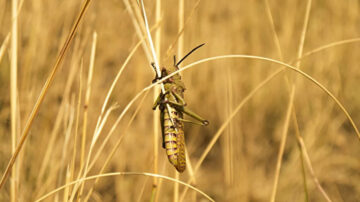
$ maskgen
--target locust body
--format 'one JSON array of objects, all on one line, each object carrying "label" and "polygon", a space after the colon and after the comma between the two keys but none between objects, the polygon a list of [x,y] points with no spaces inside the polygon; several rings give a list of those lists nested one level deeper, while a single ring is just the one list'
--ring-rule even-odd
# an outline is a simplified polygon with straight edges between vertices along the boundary
[{"label": "locust body", "polygon": [[[184,126],[184,122],[196,123],[196,122],[185,120],[183,119],[183,115],[186,114],[198,121],[198,124],[207,125],[208,121],[202,118],[198,115],[188,109],[184,100],[184,96],[185,86],[181,80],[181,76],[178,74],[176,74],[171,77],[167,79],[163,82],[165,91],[165,93],[160,93],[160,94],[154,104],[153,109],[159,106],[160,112],[160,118],[162,133],[163,143],[163,147],[166,151],[166,153],[171,164],[176,168],[178,172],[183,172],[186,167],[185,147]],[[166,76],[179,69],[178,66],[185,58],[198,48],[202,46],[203,44],[190,51],[183,59],[181,59],[177,64],[174,56],[174,66],[167,69],[163,68],[161,72],[161,77],[156,77],[155,80],[160,79]]]}]

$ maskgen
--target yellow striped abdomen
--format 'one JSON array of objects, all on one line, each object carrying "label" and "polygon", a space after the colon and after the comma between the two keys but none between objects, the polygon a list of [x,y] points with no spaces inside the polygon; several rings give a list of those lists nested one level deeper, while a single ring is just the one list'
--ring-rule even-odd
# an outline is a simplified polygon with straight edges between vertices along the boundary
[{"label": "yellow striped abdomen", "polygon": [[186,168],[185,145],[184,135],[183,124],[179,119],[179,117],[182,118],[182,113],[180,113],[173,108],[172,108],[171,112],[171,117],[174,122],[175,126],[175,128],[169,116],[169,114],[167,108],[165,108],[164,111],[164,140],[166,152],[169,160],[179,172],[183,172]]}]

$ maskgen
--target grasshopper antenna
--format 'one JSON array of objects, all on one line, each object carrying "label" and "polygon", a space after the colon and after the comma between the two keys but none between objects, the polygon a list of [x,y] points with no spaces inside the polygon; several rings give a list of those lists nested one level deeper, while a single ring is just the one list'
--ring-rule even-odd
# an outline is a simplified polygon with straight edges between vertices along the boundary
[{"label": "grasshopper antenna", "polygon": [[[184,60],[185,59],[191,54],[199,48],[203,46],[204,45],[206,44],[204,43],[199,45],[193,49],[188,53],[177,63],[176,63],[175,67],[179,67],[177,66],[180,65]],[[175,57],[174,58],[175,60]],[[175,61],[174,62],[175,64]]]},{"label": "grasshopper antenna", "polygon": [[173,58],[174,62],[174,66],[177,67],[176,60],[176,56],[175,54]]}]

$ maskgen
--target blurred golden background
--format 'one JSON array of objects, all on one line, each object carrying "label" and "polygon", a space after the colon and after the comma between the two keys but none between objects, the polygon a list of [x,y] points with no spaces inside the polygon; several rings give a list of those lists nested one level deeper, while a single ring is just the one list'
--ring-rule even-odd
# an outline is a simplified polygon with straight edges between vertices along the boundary
[{"label": "blurred golden background", "polygon": [[[193,190],[184,191],[185,187],[171,181],[142,175],[147,172],[176,178],[175,169],[168,161],[165,151],[161,147],[160,124],[154,120],[159,112],[151,110],[154,100],[154,89],[142,94],[124,114],[126,107],[137,94],[150,84],[154,77],[148,43],[141,44],[123,69],[101,118],[102,106],[113,81],[126,60],[145,33],[139,6],[135,0],[111,0],[107,1],[91,1],[75,37],[67,51],[32,125],[26,141],[18,157],[12,174],[0,191],[0,201],[34,201],[55,189],[78,178],[90,154],[89,176],[112,172],[136,172],[140,175],[125,174],[100,178],[94,187],[94,180],[86,181],[78,192],[72,185],[51,195],[43,201],[65,201],[78,199],[92,201],[206,201],[205,197]],[[185,124],[186,145],[189,157],[187,169],[178,179],[187,183],[192,175],[195,180],[191,184],[217,201],[338,201],[355,202],[360,200],[360,146],[359,137],[345,114],[334,100],[310,80],[288,68],[258,88],[261,83],[284,66],[263,59],[223,58],[196,65],[180,73],[186,86],[185,99],[192,110],[211,122],[207,127]],[[149,23],[162,66],[171,65],[174,53],[179,59],[194,47],[202,43],[207,44],[187,58],[181,66],[209,57],[233,54],[246,54],[274,59],[298,67],[327,88],[344,106],[358,127],[360,120],[360,73],[358,64],[360,52],[360,2],[355,0],[339,1],[274,1],[270,0],[250,1],[144,1]],[[83,4],[79,1],[34,0],[30,1],[0,0],[0,158],[0,173],[3,174],[22,132],[36,101]],[[193,171],[207,147],[211,148],[197,171]],[[105,122],[100,133],[95,132],[99,117]],[[180,23],[184,22],[182,37],[178,36]],[[211,143],[216,134],[220,135],[216,142]],[[16,77],[9,76],[17,68]],[[157,188],[153,190],[153,183],[157,183]]]}]

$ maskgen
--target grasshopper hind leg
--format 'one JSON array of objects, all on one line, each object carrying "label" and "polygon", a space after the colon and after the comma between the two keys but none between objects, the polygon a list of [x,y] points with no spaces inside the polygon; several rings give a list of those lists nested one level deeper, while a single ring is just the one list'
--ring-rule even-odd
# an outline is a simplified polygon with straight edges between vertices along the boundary
[{"label": "grasshopper hind leg", "polygon": [[209,124],[209,121],[205,119],[204,119],[195,113],[190,110],[186,107],[183,107],[183,111],[182,109],[183,113],[184,113],[198,121],[202,123],[201,124],[206,126],[207,125]]}]

